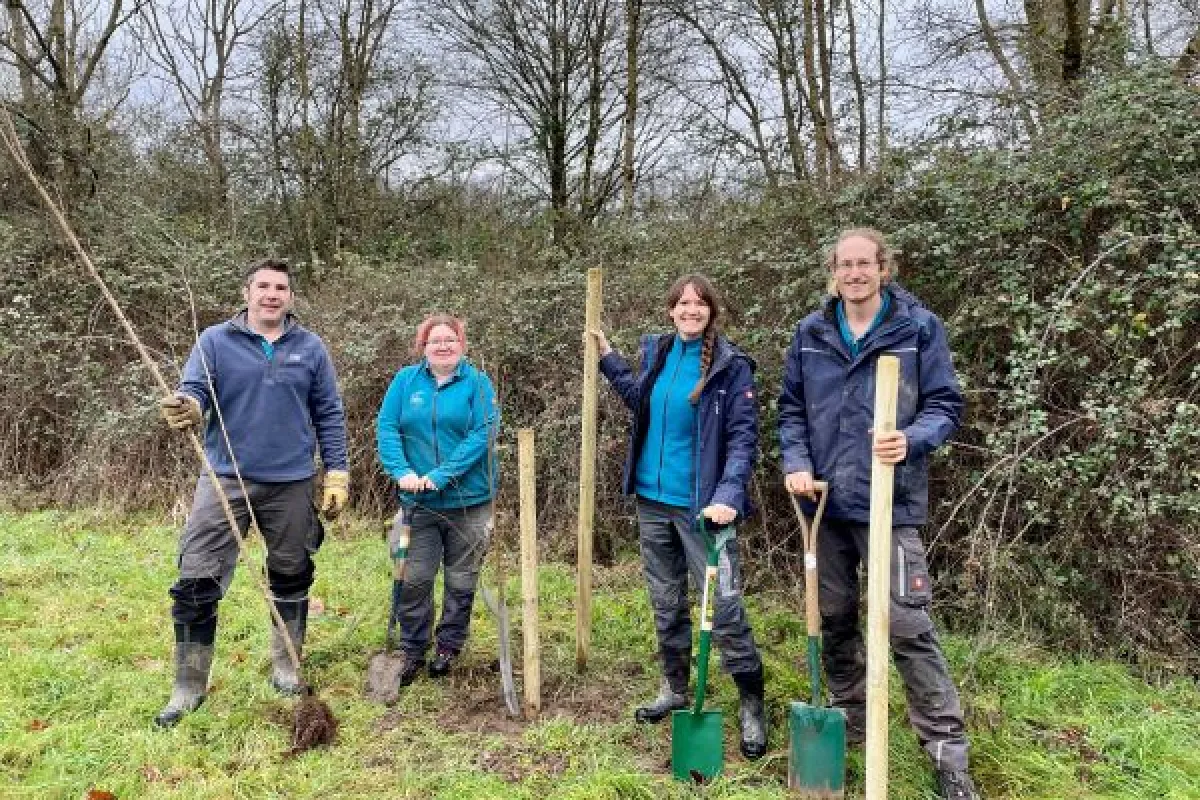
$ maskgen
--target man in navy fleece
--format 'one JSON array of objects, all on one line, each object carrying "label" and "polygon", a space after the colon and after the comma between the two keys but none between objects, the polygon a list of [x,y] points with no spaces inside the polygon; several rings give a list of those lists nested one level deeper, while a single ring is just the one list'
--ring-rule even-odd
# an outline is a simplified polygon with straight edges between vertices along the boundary
[{"label": "man in navy fleece", "polygon": [[[863,227],[842,233],[828,257],[830,299],[800,322],[786,356],[783,390],[778,403],[780,442],[787,490],[811,497],[816,477],[829,481],[828,507],[818,541],[819,599],[824,646],[823,657],[832,703],[846,712],[848,743],[861,743],[865,736],[866,665],[864,644],[859,627],[859,567],[868,560],[871,459],[895,467],[891,559],[890,643],[894,660],[905,685],[910,720],[937,773],[940,795],[947,800],[974,800],[977,796],[968,768],[968,743],[960,699],[929,616],[931,581],[919,528],[928,518],[928,458],[960,425],[964,403],[942,321],[894,281],[893,255],[880,231]],[[876,364],[885,353],[899,358],[900,374],[895,431],[872,436]]]},{"label": "man in navy fleece", "polygon": [[[314,500],[317,482],[314,455],[318,446],[325,471],[321,509],[330,520],[342,511],[349,497],[345,418],[332,360],[319,337],[300,326],[291,312],[293,297],[288,263],[269,259],[250,264],[242,293],[247,306],[230,320],[206,329],[191,352],[176,393],[161,400],[161,411],[170,428],[185,429],[205,421],[204,446],[244,536],[253,516],[266,544],[268,585],[286,631],[271,625],[272,686],[285,695],[301,692],[300,678],[288,655],[284,636],[289,636],[297,654],[302,652],[314,565],[311,557],[322,544],[323,531]],[[193,506],[179,544],[179,577],[170,590],[175,637],[175,682],[170,699],[155,723],[169,728],[204,701],[213,657],[218,603],[230,585],[238,556],[238,543],[225,518],[218,495],[206,474],[197,481]]]}]

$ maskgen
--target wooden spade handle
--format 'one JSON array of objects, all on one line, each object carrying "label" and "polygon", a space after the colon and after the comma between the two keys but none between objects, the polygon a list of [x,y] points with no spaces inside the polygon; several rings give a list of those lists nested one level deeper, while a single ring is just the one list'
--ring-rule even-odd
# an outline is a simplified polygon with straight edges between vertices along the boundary
[{"label": "wooden spade handle", "polygon": [[814,482],[814,491],[818,495],[817,508],[810,525],[801,508],[796,495],[788,493],[801,526],[805,553],[804,557],[806,629],[809,636],[818,636],[821,628],[820,621],[818,587],[817,536],[828,496],[829,486],[828,481],[818,480]]}]

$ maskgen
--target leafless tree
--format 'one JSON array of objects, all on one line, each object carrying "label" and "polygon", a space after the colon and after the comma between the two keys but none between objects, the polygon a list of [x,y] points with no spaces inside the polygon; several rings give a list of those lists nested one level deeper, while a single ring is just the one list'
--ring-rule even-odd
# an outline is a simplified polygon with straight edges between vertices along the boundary
[{"label": "leafless tree", "polygon": [[34,155],[36,166],[67,201],[76,197],[81,181],[91,169],[92,132],[83,112],[96,78],[103,73],[113,39],[148,0],[93,2],[82,0],[49,0],[45,3],[31,3],[27,0],[5,0],[7,26],[0,36],[0,51],[18,73],[27,122],[36,129]]},{"label": "leafless tree", "polygon": [[174,89],[188,117],[198,134],[211,179],[210,195],[213,215],[233,224],[229,202],[229,175],[225,154],[226,119],[225,112],[227,88],[233,74],[236,51],[245,43],[247,36],[262,18],[262,11],[255,8],[252,0],[179,0],[171,4],[149,3],[142,9],[151,59]]}]

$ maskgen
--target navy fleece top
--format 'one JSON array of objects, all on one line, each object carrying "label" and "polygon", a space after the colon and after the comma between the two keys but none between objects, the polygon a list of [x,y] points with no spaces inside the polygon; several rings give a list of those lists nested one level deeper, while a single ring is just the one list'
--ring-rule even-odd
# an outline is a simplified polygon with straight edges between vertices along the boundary
[{"label": "navy fleece top", "polygon": [[[244,478],[258,482],[287,482],[311,478],[316,472],[314,457],[318,445],[326,469],[347,470],[345,417],[333,364],[321,339],[298,324],[290,313],[285,321],[283,333],[273,344],[271,357],[263,350],[263,338],[248,327],[244,310],[229,321],[205,329],[187,360],[178,390],[197,399],[208,418],[204,436],[206,452],[218,476],[235,476],[235,464]],[[209,384],[210,377],[233,452],[228,452],[216,413],[209,413],[213,405]]]},{"label": "navy fleece top", "polygon": [[696,409],[688,397],[700,379],[703,338],[685,342],[677,334],[662,370],[651,391],[648,425],[636,472],[636,491],[639,496],[672,506],[691,507],[695,457]]}]

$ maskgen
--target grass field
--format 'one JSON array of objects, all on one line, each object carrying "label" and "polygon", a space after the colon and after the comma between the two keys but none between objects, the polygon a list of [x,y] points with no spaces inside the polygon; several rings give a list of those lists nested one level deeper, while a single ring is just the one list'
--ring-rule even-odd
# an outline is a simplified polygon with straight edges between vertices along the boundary
[{"label": "grass field", "polygon": [[[174,528],[157,519],[46,512],[0,517],[0,798],[81,798],[98,789],[120,798],[343,797],[531,798],[786,797],[786,702],[806,697],[803,624],[794,596],[757,594],[749,598],[755,630],[765,656],[773,727],[769,757],[751,764],[737,755],[736,689],[720,676],[708,705],[726,710],[726,774],[703,790],[674,783],[669,770],[669,726],[635,726],[631,709],[658,688],[651,618],[636,560],[597,570],[592,662],[585,676],[574,674],[574,571],[560,564],[544,565],[540,578],[544,709],[536,722],[506,719],[494,670],[496,628],[482,603],[477,604],[470,643],[458,669],[443,683],[421,678],[390,708],[370,703],[362,695],[366,658],[382,644],[390,571],[376,527],[340,525],[321,551],[314,594],[324,607],[311,618],[306,670],[342,723],[336,745],[286,760],[291,705],[267,686],[267,617],[254,580],[243,569],[221,608],[217,658],[208,702],[171,731],[157,731],[150,722],[169,694],[171,638],[166,590],[174,578]],[[1200,688],[1186,680],[1151,687],[1117,664],[1073,661],[1014,642],[986,646],[945,636],[946,651],[962,687],[973,746],[973,772],[986,798],[1200,798]],[[927,763],[905,721],[902,688],[892,672],[890,797],[903,800],[934,796]],[[514,576],[507,585],[519,671],[520,589]],[[862,754],[851,753],[848,797],[861,796]]]}]

